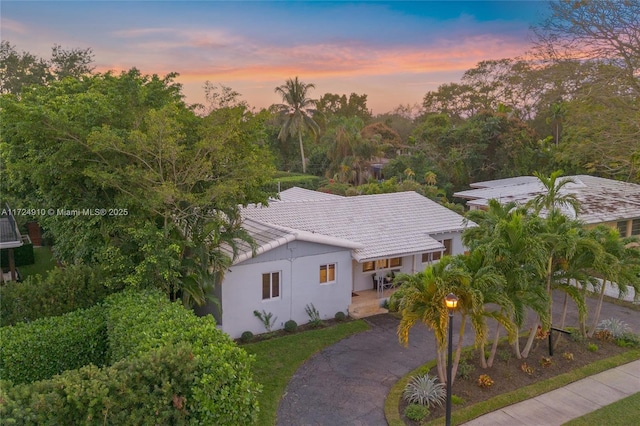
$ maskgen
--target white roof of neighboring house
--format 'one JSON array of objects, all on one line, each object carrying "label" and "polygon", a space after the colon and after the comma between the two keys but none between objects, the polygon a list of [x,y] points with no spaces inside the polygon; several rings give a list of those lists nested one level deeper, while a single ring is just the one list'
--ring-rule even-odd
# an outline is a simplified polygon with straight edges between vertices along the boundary
[{"label": "white roof of neighboring house", "polygon": [[279,193],[279,199],[272,199],[271,202],[278,201],[283,201],[287,202],[296,201],[312,201],[330,199],[345,198],[339,195],[326,193],[310,190],[298,187],[292,187]]},{"label": "white roof of neighboring house", "polygon": [[[640,218],[640,185],[608,179],[586,175],[564,176],[563,178],[572,178],[576,182],[568,184],[560,191],[566,193],[573,193],[582,205],[577,218],[588,224],[592,224],[636,218]],[[532,176],[521,177],[475,183],[471,185],[474,189],[454,193],[455,197],[470,199],[466,205],[481,207],[486,206],[489,199],[495,199],[503,203],[514,201],[520,204],[524,204],[540,193],[544,192],[544,188],[537,178]],[[565,211],[568,215],[573,216],[573,212]]]},{"label": "white roof of neighboring house", "polygon": [[352,197],[334,197],[323,199],[271,203],[268,207],[260,206],[248,206],[242,210],[245,227],[254,223],[297,234],[299,239],[311,240],[312,236],[326,243],[346,247],[349,241],[353,247],[352,255],[355,260],[360,262],[389,257],[397,257],[425,252],[443,250],[444,246],[435,239],[438,234],[461,231],[465,226],[463,217],[431,200],[414,192],[394,193],[358,196]]}]

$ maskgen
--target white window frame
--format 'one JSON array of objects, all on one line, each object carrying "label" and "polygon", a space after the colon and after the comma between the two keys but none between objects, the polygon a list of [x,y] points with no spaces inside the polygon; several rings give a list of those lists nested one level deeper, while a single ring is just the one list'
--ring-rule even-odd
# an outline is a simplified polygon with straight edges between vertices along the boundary
[{"label": "white window frame", "polygon": [[[319,283],[322,285],[332,284],[337,282],[337,263],[326,263],[328,264],[323,264],[319,265]],[[323,267],[326,268],[326,281],[322,282],[322,272],[321,272]],[[331,265],[333,268],[334,273],[333,276],[333,280],[329,280],[329,272]]]},{"label": "white window frame", "polygon": [[[261,292],[262,301],[264,302],[281,299],[282,287],[282,275],[281,271],[273,271],[271,272],[262,273]],[[264,295],[264,277],[269,274],[269,297],[265,298]],[[274,290],[273,284],[274,284],[273,280],[274,274],[278,274],[278,281],[277,285],[278,287],[278,296],[273,296],[273,288]]]}]

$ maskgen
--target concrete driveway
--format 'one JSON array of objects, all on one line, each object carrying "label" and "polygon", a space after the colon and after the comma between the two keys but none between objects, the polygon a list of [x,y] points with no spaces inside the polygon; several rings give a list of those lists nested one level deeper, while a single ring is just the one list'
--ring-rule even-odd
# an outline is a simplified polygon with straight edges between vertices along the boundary
[{"label": "concrete driveway", "polygon": [[[421,324],[414,327],[410,334],[409,345],[406,349],[398,343],[396,332],[399,320],[387,314],[364,319],[372,326],[370,330],[349,337],[323,350],[306,361],[293,376],[280,403],[277,414],[277,426],[314,425],[331,426],[340,425],[385,426],[384,403],[387,394],[395,382],[407,373],[435,357],[434,334]],[[627,322],[635,333],[640,332],[640,312],[605,302],[600,319],[615,317]],[[566,324],[577,325],[577,315],[574,307],[571,303]],[[554,303],[555,318],[559,318],[559,313],[562,307],[562,297],[555,296]],[[465,337],[465,346],[473,344],[473,332],[468,322]]]}]

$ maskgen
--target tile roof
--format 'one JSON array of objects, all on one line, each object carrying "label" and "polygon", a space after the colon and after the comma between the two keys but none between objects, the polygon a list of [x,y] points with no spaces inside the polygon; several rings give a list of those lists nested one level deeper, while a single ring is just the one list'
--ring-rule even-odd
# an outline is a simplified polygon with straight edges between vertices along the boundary
[{"label": "tile roof", "polygon": [[298,187],[292,187],[279,193],[279,199],[275,199],[270,201],[283,201],[287,202],[296,201],[312,201],[330,199],[345,198],[339,195],[326,193],[310,190]]},{"label": "tile roof", "polygon": [[[640,185],[608,179],[586,175],[565,176],[572,179],[576,182],[568,184],[563,188],[562,192],[575,194],[576,198],[581,202],[581,208],[577,218],[588,224],[591,224],[636,218],[640,218]],[[489,199],[496,199],[504,203],[513,201],[524,204],[545,190],[537,178],[530,176],[492,181],[474,183],[471,190],[457,192],[453,196],[469,199],[467,206],[486,206]],[[565,211],[568,215],[573,216],[573,212]]]},{"label": "tile roof", "polygon": [[330,241],[349,241],[360,246],[352,251],[353,258],[359,262],[388,257],[396,257],[424,252],[442,250],[444,246],[435,239],[438,234],[460,231],[465,228],[464,217],[414,192],[397,193],[342,197],[302,201],[278,202],[271,203],[268,207],[260,206],[249,206],[242,210],[243,218],[284,229],[325,237]]},{"label": "tile roof", "polygon": [[[252,237],[255,244],[255,254],[257,255],[268,251],[295,240],[313,242],[354,249],[362,247],[359,243],[338,238],[288,228],[258,221],[251,218],[244,218],[242,226],[245,231]],[[249,244],[243,241],[236,241],[238,255],[233,263],[238,264],[252,257],[254,252]],[[230,257],[234,256],[231,247],[227,246],[222,248]]]}]

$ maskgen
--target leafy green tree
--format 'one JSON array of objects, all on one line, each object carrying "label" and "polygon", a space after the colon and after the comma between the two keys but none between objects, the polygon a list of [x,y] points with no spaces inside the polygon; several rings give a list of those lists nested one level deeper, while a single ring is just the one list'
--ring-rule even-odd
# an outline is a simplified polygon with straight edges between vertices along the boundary
[{"label": "leafy green tree", "polygon": [[316,107],[322,118],[329,120],[333,117],[358,117],[365,123],[371,119],[372,115],[366,104],[367,102],[367,94],[359,95],[355,93],[351,93],[348,98],[345,94],[342,95],[330,93],[326,93],[319,98]]},{"label": "leafy green tree", "polygon": [[38,207],[92,212],[104,208],[107,215],[92,214],[53,215],[39,218],[43,227],[54,237],[56,258],[65,263],[100,264],[112,280],[137,287],[159,287],[173,299],[182,298],[185,303],[202,303],[212,284],[219,282],[234,254],[234,241],[248,238],[241,232],[238,206],[267,200],[269,194],[262,189],[271,175],[270,157],[262,145],[265,115],[249,113],[244,105],[216,109],[205,117],[199,117],[182,102],[180,87],[173,82],[173,73],[163,79],[156,76],[143,76],[135,69],[118,75],[96,74],[80,80],[68,79],[31,89],[20,99],[10,96],[1,97],[3,182],[8,193]]},{"label": "leafy green tree", "polygon": [[316,138],[320,130],[312,115],[318,110],[314,108],[317,102],[307,96],[309,89],[315,88],[315,84],[305,84],[296,77],[293,79],[288,79],[285,84],[276,88],[275,92],[281,96],[283,103],[276,106],[283,120],[283,124],[278,137],[282,141],[286,140],[289,136],[297,136],[301,155],[303,173],[306,173],[306,159],[304,153],[303,139],[302,136],[307,131],[311,132]]},{"label": "leafy green tree", "polygon": [[51,59],[47,60],[26,52],[18,53],[9,41],[3,40],[0,45],[0,94],[10,93],[19,96],[23,88],[32,85],[41,85],[68,77],[78,78],[90,74],[93,70],[93,54],[91,48],[81,49],[77,48],[68,50],[57,44],[52,47]]}]

